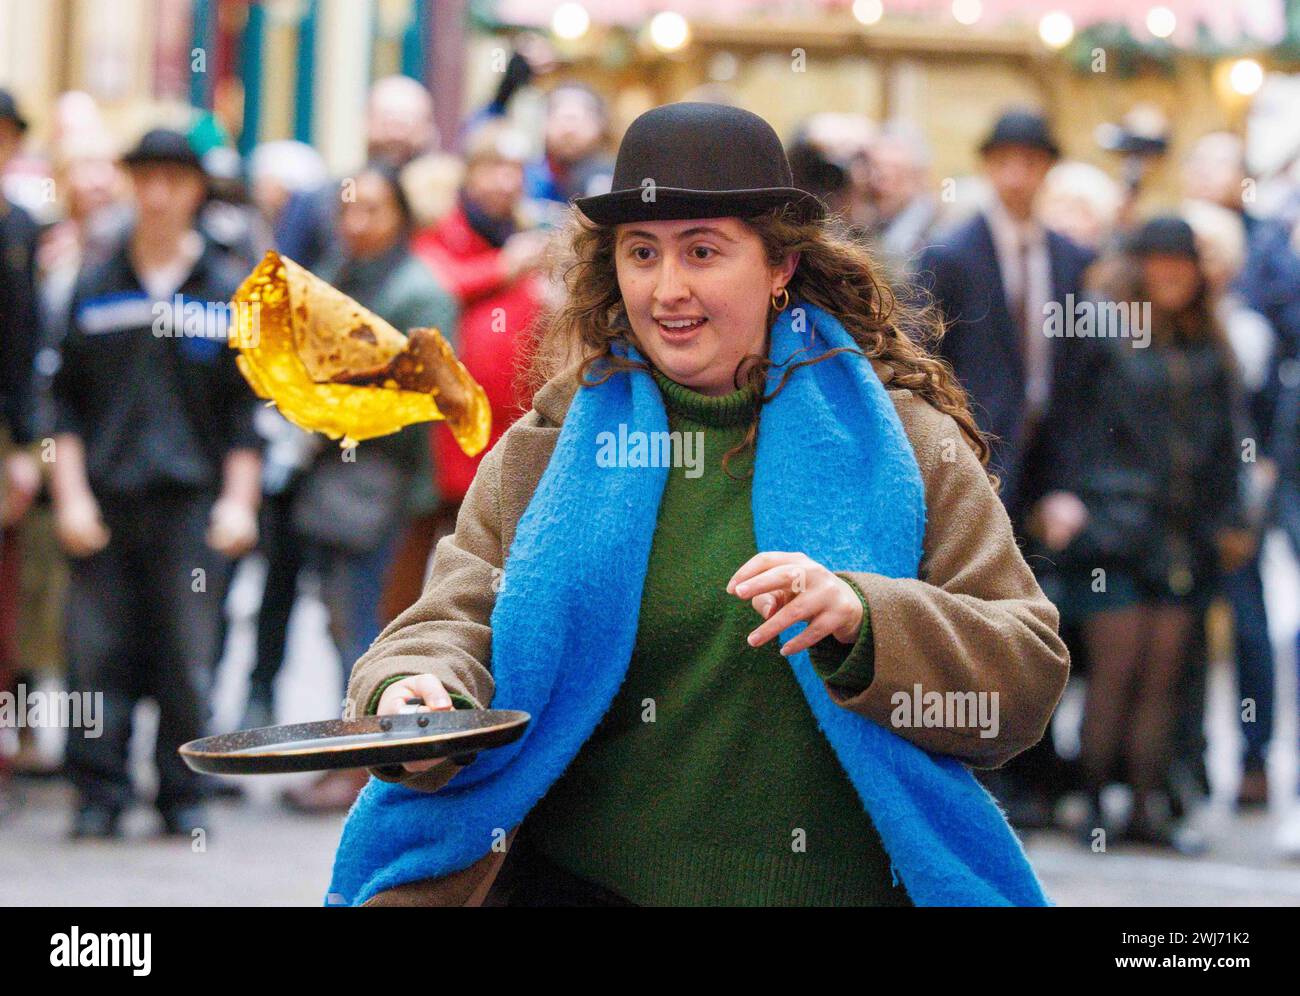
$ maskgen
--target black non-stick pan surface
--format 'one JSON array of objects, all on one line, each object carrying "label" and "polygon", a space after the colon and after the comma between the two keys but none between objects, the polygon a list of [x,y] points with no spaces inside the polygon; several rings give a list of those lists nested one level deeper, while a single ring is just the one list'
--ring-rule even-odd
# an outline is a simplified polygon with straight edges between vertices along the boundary
[{"label": "black non-stick pan surface", "polygon": [[386,766],[447,757],[466,764],[477,751],[509,744],[521,737],[531,716],[525,712],[512,710],[460,709],[283,725],[240,731],[191,741],[178,749],[190,769],[212,774],[261,774]]}]

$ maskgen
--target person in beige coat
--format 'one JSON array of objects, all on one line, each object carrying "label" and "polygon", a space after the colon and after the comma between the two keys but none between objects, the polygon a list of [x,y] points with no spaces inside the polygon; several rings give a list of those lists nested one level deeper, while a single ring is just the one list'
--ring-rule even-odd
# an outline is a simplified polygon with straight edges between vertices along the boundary
[{"label": "person in beige coat", "polygon": [[[951,371],[918,343],[936,330],[930,318],[893,302],[867,256],[797,191],[752,177],[724,178],[716,189],[751,193],[741,204],[723,194],[667,210],[674,188],[701,189],[698,175],[659,189],[658,206],[588,198],[570,233],[569,299],[544,328],[533,362],[534,405],[485,456],[461,508],[455,532],[438,543],[422,597],[388,626],[354,668],[346,697],[353,713],[397,714],[413,698],[429,709],[517,707],[497,700],[498,670],[515,659],[494,660],[494,629],[519,551],[554,488],[539,488],[585,395],[646,370],[674,431],[700,433],[705,459],[670,471],[656,510],[631,658],[604,696],[590,685],[599,725],[576,736],[581,747],[524,807],[528,819],[502,827],[475,860],[422,877],[409,869],[340,895],[368,905],[907,904],[954,902],[1045,902],[1009,829],[967,769],[997,767],[1042,738],[1069,673],[1068,653],[1057,632],[1058,616],[1022,558],[986,467],[988,451]],[[762,549],[757,537],[770,534],[759,501],[767,434],[779,432],[774,397],[851,356],[866,358],[859,375],[876,379],[924,504],[915,573],[835,569],[801,551]],[[376,780],[410,791],[389,799],[411,807],[423,797],[471,800],[470,766],[447,760],[370,770]],[[874,795],[861,769],[887,768],[901,755],[944,774],[910,817],[899,819],[891,796]],[[841,346],[789,366],[773,393],[764,394],[778,349],[804,313]],[[696,126],[702,136],[762,120],[734,108],[686,104],[657,109],[689,120],[652,120],[653,129]],[[953,829],[1000,840],[931,865],[912,845]],[[816,515],[853,517],[855,497],[884,519],[864,493],[793,495]],[[873,761],[845,749],[837,716],[891,745]],[[369,845],[361,814],[353,811],[335,874]],[[620,152],[621,176],[645,168],[631,159],[635,123]],[[584,626],[619,628],[590,603]],[[543,748],[526,740],[512,764]],[[597,530],[605,512],[593,507],[584,513]],[[856,452],[887,444],[867,435]],[[950,791],[955,809],[934,818]],[[958,811],[985,807],[967,824]],[[953,701],[971,708],[954,720]],[[755,195],[770,202],[755,214]]]}]

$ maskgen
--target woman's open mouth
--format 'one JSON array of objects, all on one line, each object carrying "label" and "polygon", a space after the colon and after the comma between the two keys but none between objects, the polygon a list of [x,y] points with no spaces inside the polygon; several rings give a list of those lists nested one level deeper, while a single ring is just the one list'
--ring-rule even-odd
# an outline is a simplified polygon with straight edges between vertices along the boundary
[{"label": "woman's open mouth", "polygon": [[693,337],[706,322],[707,318],[691,317],[677,319],[655,319],[661,335],[670,342],[683,342]]}]

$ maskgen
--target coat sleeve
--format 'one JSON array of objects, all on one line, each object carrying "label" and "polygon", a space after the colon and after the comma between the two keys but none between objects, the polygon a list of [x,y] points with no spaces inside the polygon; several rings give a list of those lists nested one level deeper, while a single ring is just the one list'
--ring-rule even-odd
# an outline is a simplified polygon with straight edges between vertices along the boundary
[{"label": "coat sleeve", "polygon": [[66,331],[60,342],[60,363],[49,388],[54,408],[54,432],[84,436],[82,408],[89,393],[89,379],[78,315],[80,307],[80,290],[76,289],[66,310]]},{"label": "coat sleeve", "polygon": [[[899,402],[925,481],[927,517],[919,579],[893,578],[866,572],[843,572],[863,593],[869,606],[874,653],[874,677],[867,689],[850,696],[828,684],[828,692],[837,704],[861,714],[931,752],[953,755],[975,767],[996,768],[1041,739],[1069,676],[1069,654],[1058,634],[1059,612],[1045,596],[1017,546],[1009,519],[974,451],[967,445],[955,420],[911,394]],[[963,727],[905,725],[917,686],[924,693],[988,693],[997,718],[996,735],[972,722]]]},{"label": "coat sleeve", "polygon": [[[419,599],[391,622],[354,666],[348,686],[346,708],[354,716],[372,712],[379,691],[398,677],[416,674],[434,674],[460,707],[486,708],[493,698],[494,684],[490,669],[491,651],[490,619],[503,566],[498,498],[499,493],[501,441],[483,459],[458,514],[455,531],[437,543],[429,576]],[[422,773],[410,774],[398,766],[369,769],[376,777],[427,791],[436,791],[459,770],[450,761]]]}]

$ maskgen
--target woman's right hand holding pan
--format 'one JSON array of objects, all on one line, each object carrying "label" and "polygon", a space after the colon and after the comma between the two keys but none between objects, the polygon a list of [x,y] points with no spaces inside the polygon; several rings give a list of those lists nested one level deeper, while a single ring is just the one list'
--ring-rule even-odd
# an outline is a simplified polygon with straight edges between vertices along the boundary
[{"label": "woman's right hand holding pan", "polygon": [[[454,708],[451,698],[439,680],[431,674],[408,676],[390,684],[381,695],[376,714],[381,716],[402,714],[412,711],[446,711]],[[411,773],[426,771],[446,761],[446,757],[422,761],[406,763],[402,766]],[[407,703],[407,699],[420,699],[424,704],[417,707]]]}]

